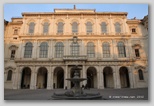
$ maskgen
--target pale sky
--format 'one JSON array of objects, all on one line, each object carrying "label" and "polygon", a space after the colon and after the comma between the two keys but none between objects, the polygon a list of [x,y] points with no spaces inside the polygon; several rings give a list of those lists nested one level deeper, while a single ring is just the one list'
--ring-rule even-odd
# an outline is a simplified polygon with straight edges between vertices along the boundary
[{"label": "pale sky", "polygon": [[76,5],[76,8],[79,9],[96,9],[96,12],[128,12],[127,18],[130,19],[136,17],[137,19],[141,19],[145,17],[144,16],[148,15],[148,4],[4,4],[4,19],[8,21],[11,21],[11,18],[14,17],[22,17],[21,13],[24,12],[53,12],[55,8],[66,8],[73,9],[73,6]]}]

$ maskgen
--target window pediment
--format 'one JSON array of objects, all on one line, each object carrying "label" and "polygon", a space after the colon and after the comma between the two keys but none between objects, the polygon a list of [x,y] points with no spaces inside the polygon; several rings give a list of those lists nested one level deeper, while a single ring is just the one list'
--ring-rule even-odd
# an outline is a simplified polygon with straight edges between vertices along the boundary
[{"label": "window pediment", "polygon": [[135,69],[139,70],[137,69],[145,70],[146,68],[146,67],[139,65],[140,66],[135,66]]},{"label": "window pediment", "polygon": [[131,46],[135,49],[140,49],[141,47],[141,45],[139,44],[135,44]]},{"label": "window pediment", "polygon": [[6,69],[4,70],[15,70],[17,68],[9,66],[4,68]]},{"label": "window pediment", "polygon": [[19,48],[15,45],[12,45],[8,48],[11,50],[15,50]]}]

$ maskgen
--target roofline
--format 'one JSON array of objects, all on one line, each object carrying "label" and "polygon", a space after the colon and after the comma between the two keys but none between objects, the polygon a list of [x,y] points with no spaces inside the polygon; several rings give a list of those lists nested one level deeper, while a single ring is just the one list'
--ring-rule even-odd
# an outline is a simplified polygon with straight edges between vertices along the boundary
[{"label": "roofline", "polygon": [[125,12],[96,12],[92,13],[84,12],[79,13],[81,12],[77,13],[73,13],[65,12],[57,12],[59,13],[51,12],[24,12],[23,11],[22,16],[27,15],[44,15],[51,14],[49,15],[60,14],[112,14],[110,15],[114,14],[112,15],[117,14],[122,14],[126,15],[129,13]]}]

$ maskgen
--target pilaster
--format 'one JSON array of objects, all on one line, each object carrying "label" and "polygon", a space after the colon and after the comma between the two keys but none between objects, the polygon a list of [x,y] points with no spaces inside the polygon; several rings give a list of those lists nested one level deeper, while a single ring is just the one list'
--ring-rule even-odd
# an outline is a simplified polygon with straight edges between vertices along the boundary
[{"label": "pilaster", "polygon": [[68,81],[66,80],[68,77],[68,65],[65,66],[65,70],[64,73],[65,71],[64,76],[64,90],[66,86],[68,89]]},{"label": "pilaster", "polygon": [[128,69],[129,75],[130,88],[134,88],[133,83],[133,77],[132,73],[133,75],[132,70],[130,66],[128,67],[129,71]]},{"label": "pilaster", "polygon": [[[82,78],[87,78],[86,70],[85,69],[85,65],[83,65],[82,72],[82,76],[83,74]],[[87,83],[87,80],[84,80],[83,83],[84,87]]]},{"label": "pilaster", "polygon": [[115,66],[116,71],[115,69],[116,77],[116,82],[115,80],[116,84],[116,88],[118,89],[121,88],[120,73],[119,72],[119,66]]},{"label": "pilaster", "polygon": [[36,78],[35,80],[36,74],[36,67],[34,66],[30,68],[32,69],[31,72],[31,76],[30,89],[36,89]]},{"label": "pilaster", "polygon": [[51,78],[52,80],[51,74],[52,72],[50,71],[52,71],[50,66],[46,68],[48,69],[48,70],[47,83],[47,89],[51,89]]},{"label": "pilaster", "polygon": [[104,89],[104,79],[103,70],[105,66],[99,66],[99,74],[100,78],[99,89]]}]

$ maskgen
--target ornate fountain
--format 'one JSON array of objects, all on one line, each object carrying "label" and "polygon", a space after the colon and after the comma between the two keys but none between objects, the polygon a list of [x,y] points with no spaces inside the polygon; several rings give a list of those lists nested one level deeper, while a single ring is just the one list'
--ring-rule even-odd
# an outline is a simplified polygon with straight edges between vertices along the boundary
[{"label": "ornate fountain", "polygon": [[80,87],[80,82],[85,81],[83,80],[87,80],[87,78],[80,78],[79,75],[79,70],[80,70],[82,69],[77,66],[75,66],[71,69],[75,71],[74,76],[73,78],[69,78],[65,80],[68,80],[74,83],[74,87],[73,88],[68,90],[64,93],[54,93],[52,96],[53,99],[66,100],[82,100],[97,99],[101,99],[102,97],[99,92],[93,93],[88,93],[86,92],[85,94],[84,90]]}]

